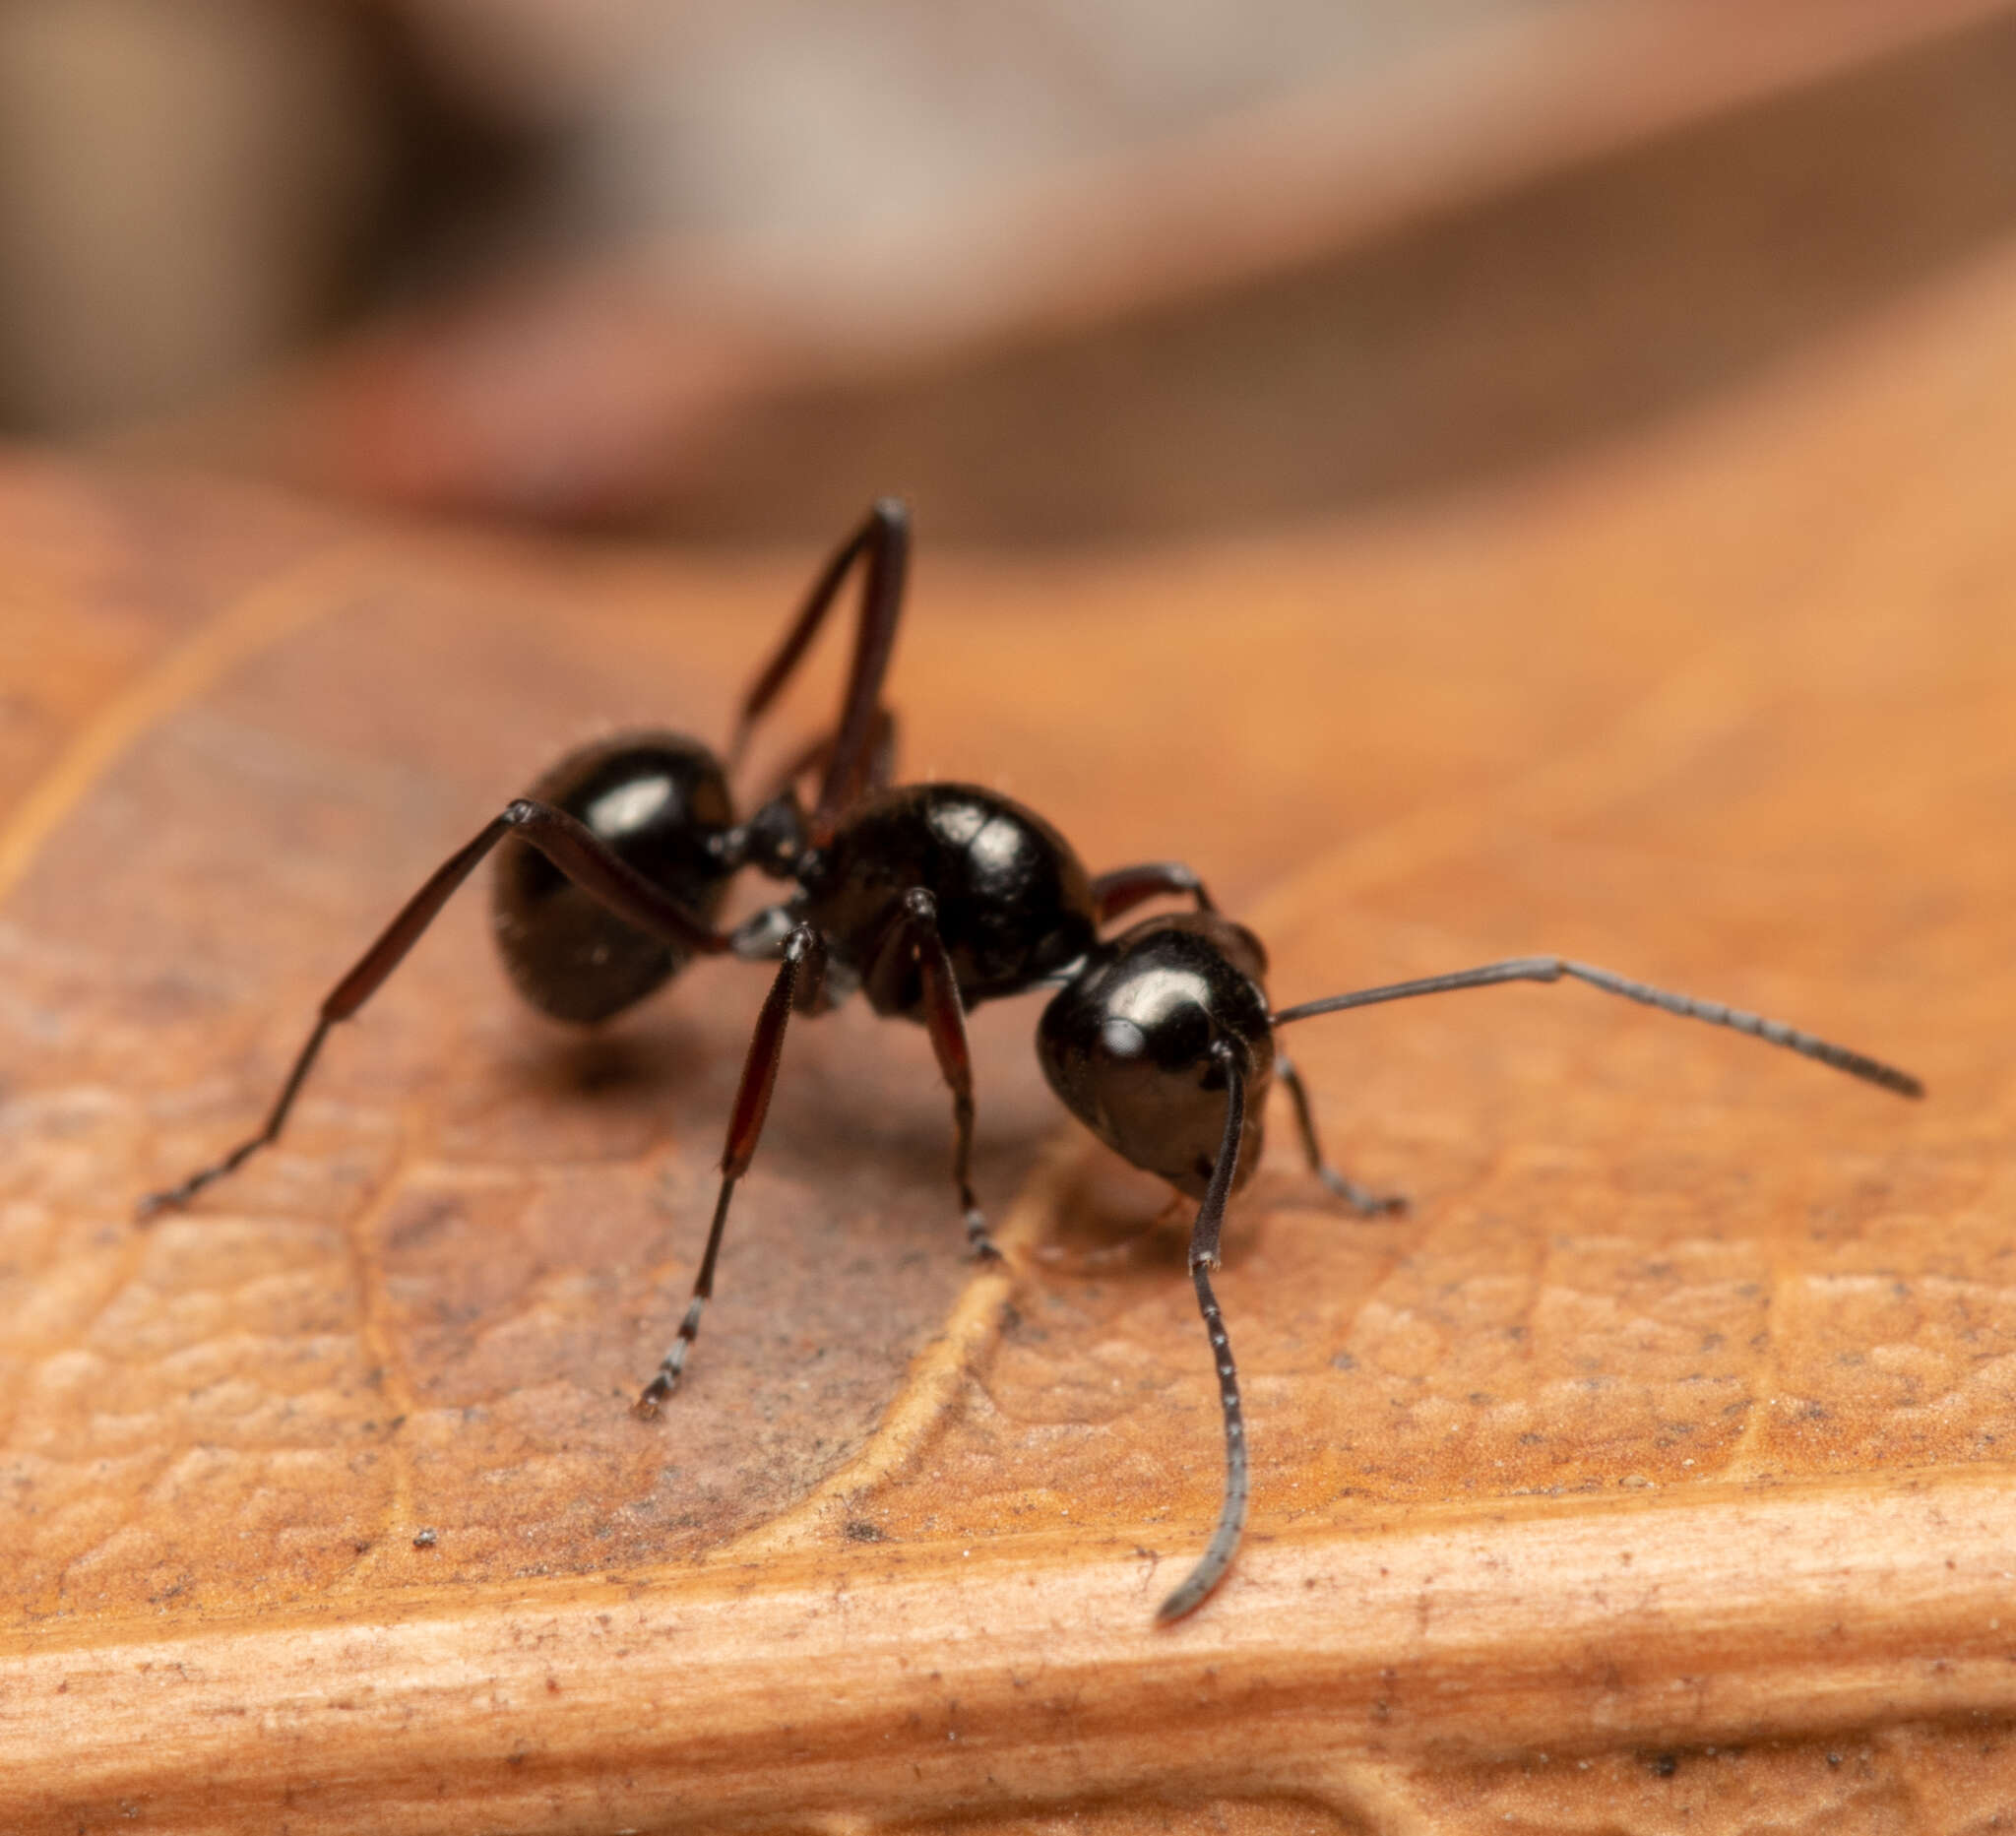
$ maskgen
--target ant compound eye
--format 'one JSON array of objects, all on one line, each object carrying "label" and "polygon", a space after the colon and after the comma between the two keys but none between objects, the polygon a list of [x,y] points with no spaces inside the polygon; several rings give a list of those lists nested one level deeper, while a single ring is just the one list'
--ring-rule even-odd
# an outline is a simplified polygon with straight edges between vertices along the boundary
[{"label": "ant compound eye", "polygon": [[1108,1056],[1121,1060],[1136,1060],[1146,1052],[1148,1045],[1147,1038],[1140,1026],[1130,1019],[1111,1015],[1102,1022],[1099,1033],[1100,1045]]}]

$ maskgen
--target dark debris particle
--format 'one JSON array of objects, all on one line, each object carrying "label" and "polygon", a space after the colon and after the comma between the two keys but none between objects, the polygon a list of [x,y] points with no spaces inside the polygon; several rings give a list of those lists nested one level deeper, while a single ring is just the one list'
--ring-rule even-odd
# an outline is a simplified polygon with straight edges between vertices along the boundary
[{"label": "dark debris particle", "polygon": [[859,1519],[849,1519],[844,1526],[844,1534],[849,1541],[860,1543],[878,1543],[886,1540],[886,1533],[874,1523]]},{"label": "dark debris particle", "polygon": [[437,1532],[431,1527],[423,1527],[416,1532],[412,1538],[412,1546],[416,1549],[430,1549],[435,1547],[437,1542]]}]

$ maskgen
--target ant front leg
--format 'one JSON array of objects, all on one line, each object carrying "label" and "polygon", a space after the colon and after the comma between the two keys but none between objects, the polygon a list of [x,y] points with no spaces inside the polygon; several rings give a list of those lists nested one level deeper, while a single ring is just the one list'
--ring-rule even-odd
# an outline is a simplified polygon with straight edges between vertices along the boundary
[{"label": "ant front leg", "polygon": [[763,1129],[781,1060],[786,1032],[794,1001],[809,1005],[815,1000],[824,978],[826,951],[817,931],[809,924],[799,924],[785,938],[779,970],[754,1028],[731,1113],[722,1164],[723,1179],[705,1250],[686,1312],[673,1342],[634,1408],[642,1419],[656,1418],[662,1404],[675,1392],[707,1303],[712,1297],[716,1268],[733,1189],[750,1166]]},{"label": "ant front leg", "polygon": [[186,1203],[204,1188],[237,1170],[252,1154],[276,1141],[333,1025],[351,1018],[389,978],[468,876],[507,835],[516,835],[544,855],[562,873],[624,919],[664,942],[695,954],[720,954],[728,941],[633,869],[581,822],[553,805],[518,798],[431,875],[322,1002],[316,1021],[260,1131],[217,1162],[141,1200],[136,1216],[140,1222]]},{"label": "ant front leg", "polygon": [[1151,898],[1166,894],[1194,898],[1196,911],[1210,913],[1218,910],[1196,872],[1182,862],[1166,861],[1135,864],[1099,875],[1091,882],[1096,920],[1101,926]]},{"label": "ant front leg", "polygon": [[1274,1072],[1291,1096],[1302,1146],[1311,1172],[1336,1196],[1366,1216],[1405,1211],[1409,1202],[1404,1194],[1380,1194],[1358,1185],[1325,1160],[1320,1146],[1308,1092],[1294,1063],[1285,1054],[1276,1054]]},{"label": "ant front leg", "polygon": [[920,978],[923,1018],[942,1075],[953,1096],[955,1134],[954,1174],[971,1252],[979,1259],[996,1259],[1000,1253],[989,1235],[969,1176],[975,1114],[973,1075],[962,1003],[953,967],[938,927],[936,901],[927,889],[917,887],[905,892],[894,918],[874,954],[864,983],[880,1011],[893,1011],[897,1004],[893,998],[908,958],[914,962]]}]

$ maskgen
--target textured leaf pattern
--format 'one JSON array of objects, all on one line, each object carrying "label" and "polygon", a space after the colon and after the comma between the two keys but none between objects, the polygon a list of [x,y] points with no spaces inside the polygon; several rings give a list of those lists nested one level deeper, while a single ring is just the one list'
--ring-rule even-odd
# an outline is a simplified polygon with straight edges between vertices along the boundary
[{"label": "textured leaf pattern", "polygon": [[1060,1129],[1029,1059],[1027,1006],[980,1015],[981,1182],[1016,1251],[1013,1275],[969,1273],[946,1175],[946,1108],[920,1035],[847,1012],[797,1031],[687,1390],[652,1428],[625,1413],[682,1305],[757,980],[716,965],[601,1038],[571,1040],[513,1008],[468,896],[330,1055],[282,1150],[146,1233],[127,1207],[255,1118],[322,991],[385,913],[550,754],[599,724],[648,719],[712,733],[797,578],[786,563],[713,567],[346,528],[260,503],[24,470],[5,486],[10,527],[48,530],[28,608],[67,663],[21,678],[31,731],[0,758],[16,809],[47,810],[0,904],[5,1556],[18,1610],[0,1675],[0,1789],[21,1827],[100,1827],[130,1802],[165,1828],[423,1827],[577,1828],[758,1821],[781,1801],[914,1819],[1057,1817],[1054,1827],[1641,1828],[1767,1814],[1978,1828],[2011,1793],[2016,1325],[2007,1070],[2012,537],[2001,462],[2015,431],[2016,280],[2006,261],[1716,418],[1563,475],[1434,513],[1187,555],[1032,565],[926,554],[897,674],[913,770],[999,783],[1052,814],[1096,865],[1180,853],[1268,939],[1282,1001],[1546,947],[1789,1017],[1923,1072],[1934,1101],[1913,1109],[1798,1062],[1574,989],[1515,988],[1310,1023],[1292,1041],[1337,1159],[1415,1207],[1374,1223],[1335,1214],[1299,1171],[1284,1121],[1230,1235],[1221,1293],[1246,1373],[1257,1476],[1254,1535],[1228,1590],[1191,1625],[1154,1635],[1149,1609],[1209,1527],[1220,1447],[1201,1336],[1160,1196]]}]

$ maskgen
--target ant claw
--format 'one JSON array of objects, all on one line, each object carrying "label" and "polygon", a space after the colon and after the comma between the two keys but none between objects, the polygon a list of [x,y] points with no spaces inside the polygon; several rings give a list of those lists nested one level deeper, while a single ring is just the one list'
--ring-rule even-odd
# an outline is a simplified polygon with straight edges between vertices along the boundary
[{"label": "ant claw", "polygon": [[199,1176],[193,1176],[176,1185],[152,1192],[139,1199],[134,1210],[134,1223],[145,1227],[165,1212],[181,1210],[209,1179]]},{"label": "ant claw", "polygon": [[1325,1168],[1319,1173],[1322,1182],[1332,1194],[1343,1200],[1363,1216],[1399,1214],[1408,1211],[1410,1201],[1405,1193],[1380,1193],[1361,1186],[1331,1169]]}]

